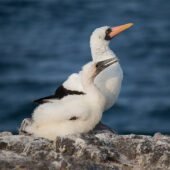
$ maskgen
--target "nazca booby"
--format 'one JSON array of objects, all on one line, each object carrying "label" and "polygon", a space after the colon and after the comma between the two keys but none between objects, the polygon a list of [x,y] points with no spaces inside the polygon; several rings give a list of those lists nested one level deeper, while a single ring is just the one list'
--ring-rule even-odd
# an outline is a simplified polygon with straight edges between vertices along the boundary
[{"label": "nazca booby", "polygon": [[84,66],[81,72],[81,82],[84,90],[84,94],[74,95],[68,95],[57,102],[50,103],[45,103],[38,106],[34,111],[32,116],[33,122],[30,126],[26,127],[25,131],[34,135],[34,136],[43,137],[53,140],[58,136],[63,136],[73,134],[85,133],[91,130],[98,124],[101,119],[104,108],[105,102],[105,98],[98,88],[95,86],[94,81],[95,77],[103,70],[117,62],[119,58],[115,57],[113,58],[98,62],[90,62]]},{"label": "nazca booby", "polygon": [[[113,51],[109,48],[109,43],[112,38],[121,32],[127,29],[133,25],[132,23],[131,23],[120,26],[114,27],[110,27],[106,26],[95,29],[91,36],[90,41],[91,52],[93,61],[99,61],[115,57],[115,55]],[[105,111],[112,107],[116,100],[119,94],[121,87],[123,76],[123,72],[120,66],[119,62],[117,62],[117,63],[113,65],[106,69],[102,72],[96,77],[95,82],[96,86],[101,90],[106,99],[105,107]],[[49,96],[41,98],[37,100],[34,101],[39,103],[52,102],[56,102],[53,99],[57,98],[60,99],[70,94],[74,94],[76,95],[80,94],[84,94],[84,90],[81,83],[80,78],[80,73],[75,73],[70,75],[68,79],[59,87],[56,90],[54,95]]]}]

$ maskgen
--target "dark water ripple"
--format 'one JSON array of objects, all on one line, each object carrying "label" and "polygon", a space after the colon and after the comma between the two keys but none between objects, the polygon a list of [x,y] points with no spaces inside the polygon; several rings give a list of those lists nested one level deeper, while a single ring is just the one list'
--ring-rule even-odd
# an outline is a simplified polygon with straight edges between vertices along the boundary
[{"label": "dark water ripple", "polygon": [[5,130],[9,130],[16,131],[16,128],[24,117],[30,117],[33,109],[36,105],[30,101],[49,94],[53,92],[57,86],[65,80],[69,74],[80,70],[82,65],[90,60],[89,38],[91,33],[95,28],[106,25],[118,25],[130,22],[135,23],[134,27],[114,38],[111,42],[110,46],[121,60],[120,61],[124,71],[124,78],[123,85],[120,96],[115,106],[104,114],[103,121],[119,132],[124,133],[147,133],[151,134],[157,131],[165,133],[170,133],[170,68],[170,23],[169,19],[170,15],[170,0],[164,3],[160,0],[145,0],[141,1],[131,0],[126,2],[122,0],[109,1],[95,0],[12,0],[1,0],[0,3],[0,98],[0,131]]}]

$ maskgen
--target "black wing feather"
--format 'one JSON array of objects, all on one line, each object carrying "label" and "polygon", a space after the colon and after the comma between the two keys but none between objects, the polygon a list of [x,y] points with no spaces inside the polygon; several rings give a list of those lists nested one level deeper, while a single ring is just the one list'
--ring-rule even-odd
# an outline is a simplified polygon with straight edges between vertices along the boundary
[{"label": "black wing feather", "polygon": [[47,96],[36,100],[34,100],[34,102],[42,104],[43,103],[49,102],[46,100],[48,99],[52,99],[56,98],[61,99],[66,96],[69,95],[84,95],[85,93],[84,92],[76,91],[69,90],[63,87],[63,85],[62,85],[60,86],[59,86],[56,90],[54,95]]}]

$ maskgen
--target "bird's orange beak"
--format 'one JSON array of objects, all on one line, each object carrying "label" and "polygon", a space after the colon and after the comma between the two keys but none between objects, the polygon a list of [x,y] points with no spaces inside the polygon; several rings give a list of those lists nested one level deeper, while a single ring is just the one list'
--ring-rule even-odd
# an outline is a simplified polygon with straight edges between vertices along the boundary
[{"label": "bird's orange beak", "polygon": [[133,23],[129,23],[124,25],[113,27],[109,28],[111,29],[110,37],[112,38],[121,32],[131,27],[132,25],[133,27]]}]

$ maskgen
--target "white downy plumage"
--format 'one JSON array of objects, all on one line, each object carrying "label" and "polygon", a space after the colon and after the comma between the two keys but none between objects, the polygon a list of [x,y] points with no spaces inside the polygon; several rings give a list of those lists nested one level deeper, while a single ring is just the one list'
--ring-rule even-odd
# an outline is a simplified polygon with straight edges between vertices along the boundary
[{"label": "white downy plumage", "polygon": [[29,133],[33,134],[34,136],[43,137],[53,140],[58,136],[64,136],[70,134],[76,134],[83,133],[87,132],[91,130],[98,124],[101,119],[104,108],[105,102],[105,98],[100,91],[94,84],[94,80],[97,74],[107,67],[116,64],[119,58],[115,58],[109,59],[99,62],[91,62],[84,66],[81,73],[81,83],[83,87],[85,94],[77,95],[69,95],[53,103],[47,103],[40,105],[34,110],[32,118],[34,122],[29,126],[27,126],[25,130]]},{"label": "white downy plumage", "polygon": [[[96,77],[95,82],[96,86],[99,88],[106,99],[106,104],[105,102],[104,110],[107,110],[112,107],[114,103],[115,103],[120,91],[123,77],[123,73],[119,63],[118,61],[117,63],[113,65],[106,69],[102,72]],[[99,28],[96,29],[92,34],[90,39],[90,43],[92,58],[95,62],[115,57],[115,55],[111,49],[109,47],[109,43],[112,38],[121,32],[127,29],[133,25],[133,24],[129,23],[131,24],[126,24],[121,26],[115,27],[110,27],[106,26]],[[84,92],[80,79],[80,76],[81,72],[79,73],[75,73],[69,76],[69,77],[62,85],[65,89],[73,91]],[[56,101],[47,97],[44,101],[47,101],[54,102]],[[45,98],[43,98],[39,100],[41,101]]]}]

